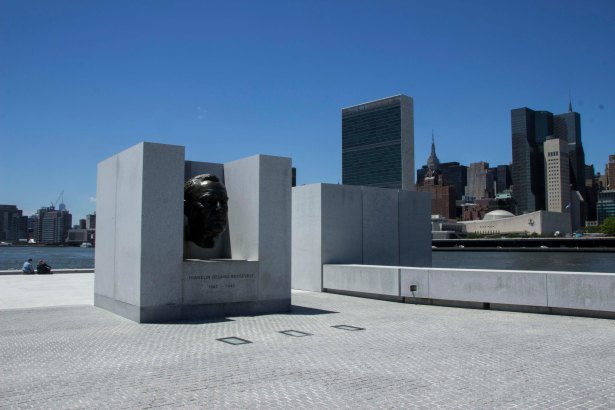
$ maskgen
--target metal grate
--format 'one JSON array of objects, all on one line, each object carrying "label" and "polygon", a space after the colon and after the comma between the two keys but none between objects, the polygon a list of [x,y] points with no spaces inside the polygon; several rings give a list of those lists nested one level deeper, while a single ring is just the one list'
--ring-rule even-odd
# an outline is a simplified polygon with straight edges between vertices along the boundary
[{"label": "metal grate", "polygon": [[289,336],[298,337],[308,336],[313,335],[305,332],[294,330],[284,330],[286,331],[282,331],[278,332]]},{"label": "metal grate", "polygon": [[365,330],[365,328],[358,327],[347,325],[334,325],[336,326],[331,326],[338,329],[350,331],[354,331]]},{"label": "metal grate", "polygon": [[237,345],[253,343],[251,341],[236,337],[227,337],[225,338],[216,339],[216,340],[233,345]]}]

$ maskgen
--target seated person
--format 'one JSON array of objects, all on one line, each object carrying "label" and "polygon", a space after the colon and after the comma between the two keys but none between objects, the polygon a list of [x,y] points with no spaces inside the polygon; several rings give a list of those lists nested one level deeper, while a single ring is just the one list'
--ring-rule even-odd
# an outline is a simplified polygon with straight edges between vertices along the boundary
[{"label": "seated person", "polygon": [[32,265],[32,258],[30,258],[23,264],[22,271],[25,274],[33,274],[35,273],[34,269]]},{"label": "seated person", "polygon": [[51,272],[51,266],[48,265],[44,260],[40,260],[37,265],[37,274],[50,274]]}]

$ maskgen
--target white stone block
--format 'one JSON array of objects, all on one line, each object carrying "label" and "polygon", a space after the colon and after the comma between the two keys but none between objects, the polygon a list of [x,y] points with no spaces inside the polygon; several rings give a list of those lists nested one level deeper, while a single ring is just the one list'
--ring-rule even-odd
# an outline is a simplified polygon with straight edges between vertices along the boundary
[{"label": "white stone block", "polygon": [[259,216],[258,259],[260,263],[259,279],[259,300],[288,300],[290,308],[291,278],[291,210],[292,166],[290,158],[259,155]]},{"label": "white stone block", "polygon": [[412,266],[431,266],[430,200],[428,194],[380,188],[323,184],[315,184],[293,188],[293,229],[292,252],[293,288],[316,291],[322,291],[322,264],[372,264],[398,266],[401,260],[418,264]]},{"label": "white stone block", "polygon": [[362,196],[361,187],[329,184],[319,184],[321,188],[321,227],[321,238],[313,238],[322,244],[322,264],[359,264],[364,263],[363,251]]},{"label": "white stone block", "polygon": [[96,232],[97,238],[96,255],[100,256],[95,258],[95,292],[105,297],[110,298],[114,298],[115,280],[115,258],[116,216],[116,187],[118,164],[118,157],[114,156],[98,164],[97,171],[97,193],[96,212],[99,223]]},{"label": "white stone block", "polygon": [[547,306],[546,276],[545,272],[517,271],[457,269],[432,268],[429,272],[429,298],[446,300],[493,303],[532,306]]},{"label": "white stone block", "polygon": [[291,230],[292,256],[291,260],[292,282],[293,288],[314,291],[322,291],[322,250],[321,241],[322,235],[321,214],[321,188],[319,184],[296,187],[292,188],[292,219]]},{"label": "white stone block", "polygon": [[259,223],[260,179],[259,175],[260,169],[260,156],[253,156],[247,158],[231,162],[224,165],[225,183],[229,199],[228,204],[228,229],[230,238],[231,254],[231,259],[248,260],[259,260]]},{"label": "white stone block", "polygon": [[399,267],[366,265],[329,265],[325,264],[323,267],[323,287],[326,289],[376,294],[378,295],[399,296],[400,294]]},{"label": "white stone block", "polygon": [[370,265],[399,265],[399,253],[400,249],[399,236],[399,203],[398,199],[399,191],[400,190],[370,187],[362,187],[363,255],[363,264]]},{"label": "white stone block", "polygon": [[[184,147],[149,143],[140,143],[100,163],[98,169],[98,243],[96,255],[95,305],[140,322],[172,320],[229,314],[251,314],[286,311],[290,308],[291,159],[259,155],[225,165],[199,162],[184,162]],[[229,229],[221,241],[226,245],[208,252],[232,257],[233,261],[183,262],[184,254],[203,256],[202,252],[189,248],[184,250],[183,186],[186,179],[201,173],[214,173],[224,181],[229,195]],[[190,277],[210,275],[209,279],[195,279]]]},{"label": "white stone block", "polygon": [[400,256],[399,265],[411,267],[432,267],[431,232],[431,198],[430,193],[420,192],[413,192],[402,190],[399,193],[399,242]]},{"label": "white stone block", "polygon": [[576,273],[552,272],[547,275],[548,301],[548,306],[551,307],[615,312],[615,274],[605,273]]},{"label": "white stone block", "polygon": [[258,285],[259,261],[223,260],[186,260],[183,264],[183,305],[203,305],[216,303],[251,302],[258,300]]},{"label": "white stone block", "polygon": [[[416,268],[400,267],[400,296],[420,298],[429,298],[429,269],[425,268]],[[411,285],[416,286],[416,291],[411,291]]]}]

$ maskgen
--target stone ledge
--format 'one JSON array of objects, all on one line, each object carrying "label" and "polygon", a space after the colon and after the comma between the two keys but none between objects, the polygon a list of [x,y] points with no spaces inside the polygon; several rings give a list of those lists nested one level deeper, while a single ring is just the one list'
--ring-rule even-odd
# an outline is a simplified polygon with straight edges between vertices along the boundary
[{"label": "stone ledge", "polygon": [[[615,318],[615,302],[612,298],[612,289],[615,289],[615,273],[558,272],[554,271],[521,271],[470,269],[394,267],[359,265],[341,265],[325,264],[323,268],[323,281],[328,292],[347,292],[368,297],[383,296],[404,298],[405,302],[420,304],[433,304],[449,306],[558,314],[580,316]],[[395,285],[399,285],[399,293],[394,292]]]}]

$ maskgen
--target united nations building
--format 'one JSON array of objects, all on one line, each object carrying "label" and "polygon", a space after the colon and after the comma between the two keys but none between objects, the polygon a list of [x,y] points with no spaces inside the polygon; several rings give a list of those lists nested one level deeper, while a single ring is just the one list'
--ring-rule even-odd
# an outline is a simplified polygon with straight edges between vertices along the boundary
[{"label": "united nations building", "polygon": [[398,95],[342,109],[342,184],[347,185],[360,185],[411,190],[415,189],[414,178],[414,141],[413,98],[405,95]]}]

